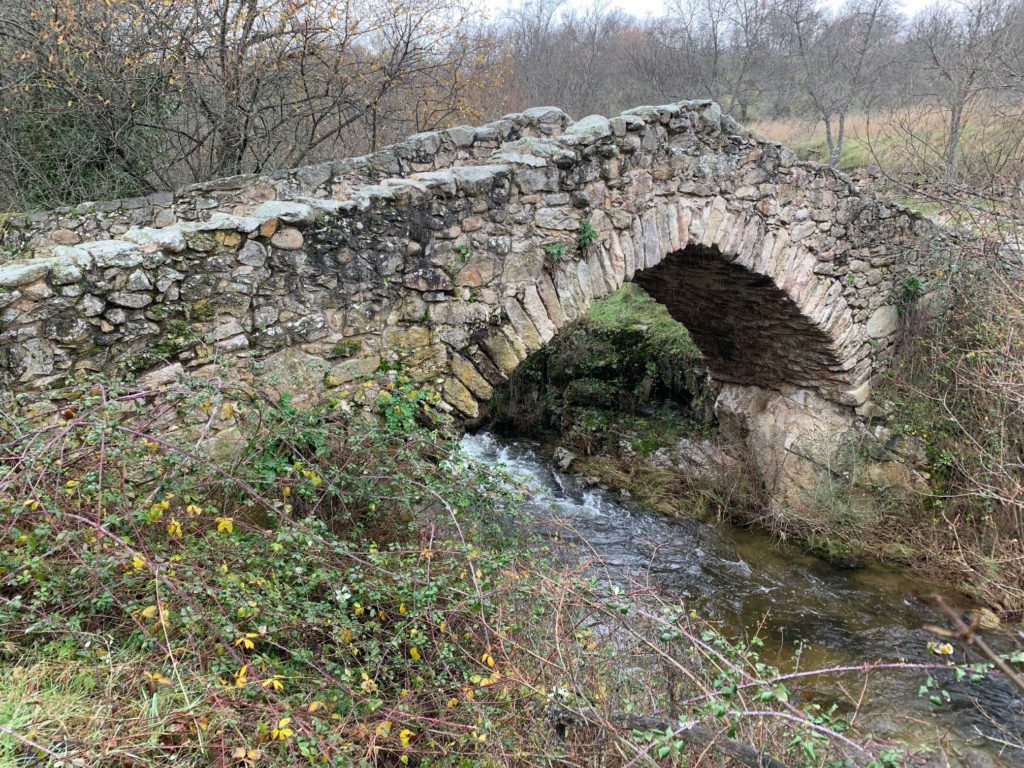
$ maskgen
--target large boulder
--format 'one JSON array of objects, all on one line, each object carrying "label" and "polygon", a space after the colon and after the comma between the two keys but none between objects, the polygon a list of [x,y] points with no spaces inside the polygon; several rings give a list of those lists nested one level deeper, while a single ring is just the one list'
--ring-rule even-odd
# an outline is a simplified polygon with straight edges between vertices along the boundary
[{"label": "large boulder", "polygon": [[796,389],[786,392],[750,386],[725,384],[716,399],[715,412],[723,435],[763,483],[774,503],[806,507],[812,502],[811,494],[829,474],[840,471],[839,452],[855,435],[855,411],[830,401],[809,390]]}]

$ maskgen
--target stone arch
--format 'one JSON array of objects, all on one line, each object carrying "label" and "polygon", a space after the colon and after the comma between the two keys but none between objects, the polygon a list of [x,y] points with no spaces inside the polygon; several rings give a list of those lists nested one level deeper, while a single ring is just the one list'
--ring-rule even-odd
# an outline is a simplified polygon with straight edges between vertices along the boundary
[{"label": "stone arch", "polygon": [[[636,272],[633,278],[689,329],[717,380],[741,385],[815,390],[827,399],[846,405],[856,405],[862,396],[854,391],[870,377],[870,361],[865,358],[865,341],[844,298],[842,282],[817,274],[819,259],[802,245],[790,226],[771,221],[750,210],[730,209],[723,198],[719,197],[694,209],[686,199],[678,202],[679,245],[670,237],[664,257]],[[672,206],[666,207],[652,218],[665,217],[672,228]]]},{"label": "stone arch", "polygon": [[713,377],[722,382],[770,387],[797,386],[808,388],[833,385],[843,374],[833,341],[824,330],[810,322],[790,296],[769,277],[729,259],[716,248],[697,245],[670,253],[657,266],[637,273],[634,278],[654,299],[665,305],[672,317],[685,325],[702,353]]},{"label": "stone arch", "polygon": [[819,260],[801,244],[798,229],[770,219],[748,208],[732,207],[721,195],[710,199],[681,197],[648,208],[617,228],[609,225],[582,257],[566,261],[540,273],[502,302],[503,321],[479,337],[472,360],[482,375],[471,374],[464,358],[457,354],[448,388],[459,402],[490,399],[494,384],[502,382],[529,355],[551,340],[561,327],[583,315],[594,300],[611,294],[626,282],[636,282],[689,329],[713,377],[720,383],[777,390],[808,390],[838,406],[858,406],[866,397],[871,368],[865,337],[844,298],[842,282],[816,272]]},{"label": "stone arch", "polygon": [[663,200],[613,227],[606,219],[599,240],[577,257],[539,270],[528,282],[508,291],[502,302],[501,320],[477,337],[465,356],[452,352],[444,396],[464,416],[478,417],[480,407],[529,355],[547,344],[561,328],[584,314],[595,299],[607,296],[629,281],[639,284],[689,330],[713,379],[720,385],[716,408],[723,436],[775,498],[800,505],[803,492],[854,426],[856,407],[867,399],[872,372],[871,345],[845,298],[842,280],[819,272],[820,258],[800,242],[815,223],[787,222],[717,196],[710,199],[681,196],[673,200]]}]

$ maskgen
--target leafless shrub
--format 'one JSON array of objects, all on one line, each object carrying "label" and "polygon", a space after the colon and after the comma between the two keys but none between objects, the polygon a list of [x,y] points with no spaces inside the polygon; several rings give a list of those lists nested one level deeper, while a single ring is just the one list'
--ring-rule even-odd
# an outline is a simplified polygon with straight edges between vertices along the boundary
[{"label": "leafless shrub", "polygon": [[0,91],[5,95],[0,120],[0,150],[9,206],[38,205],[141,193],[220,176],[298,166],[327,158],[358,154],[413,133],[457,122],[471,112],[463,97],[470,89],[464,73],[471,62],[477,65],[483,38],[473,35],[469,7],[461,0],[418,0],[388,5],[368,0],[232,0],[168,2],[133,0],[16,0],[0,9],[0,23],[8,33],[0,41]]}]

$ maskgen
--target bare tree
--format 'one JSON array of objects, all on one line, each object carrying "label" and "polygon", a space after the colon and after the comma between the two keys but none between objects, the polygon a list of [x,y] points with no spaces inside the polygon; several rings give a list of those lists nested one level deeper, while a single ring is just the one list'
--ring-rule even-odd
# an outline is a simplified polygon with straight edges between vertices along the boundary
[{"label": "bare tree", "polygon": [[776,8],[775,0],[671,0],[665,19],[649,25],[652,38],[659,42],[657,55],[674,66],[677,82],[688,85],[691,93],[719,100],[726,110],[746,121],[768,84],[764,77],[772,45],[770,20]]},{"label": "bare tree", "polygon": [[13,0],[0,8],[0,95],[0,165],[7,177],[4,194],[17,205],[104,196],[150,188],[149,167],[154,164],[155,142],[145,127],[149,119],[162,111],[166,79],[146,39],[148,31],[142,23],[129,23],[106,3],[61,0]]},{"label": "bare tree", "polygon": [[[1003,0],[968,0],[962,4],[934,6],[916,19],[910,34],[911,50],[918,65],[915,97],[922,102],[938,106],[945,113],[946,129],[941,152],[944,174],[948,183],[952,183],[957,171],[957,155],[967,118],[984,93],[999,87],[998,78],[992,76],[994,62],[1019,46],[1014,39],[1014,18],[1019,19],[1019,5],[1016,11]],[[1012,73],[1013,67],[998,67],[1001,76]],[[1019,21],[1015,32],[1020,33]]]},{"label": "bare tree", "polygon": [[[888,0],[854,0],[834,14],[817,0],[670,0],[663,16],[640,22],[600,1],[579,11],[560,0],[533,0],[513,5],[494,24],[476,20],[473,0],[88,0],[8,0],[0,10],[0,165],[6,205],[19,207],[164,189],[214,176],[263,171],[368,151],[413,132],[493,117],[533,105],[560,105],[576,116],[686,98],[711,97],[739,119],[804,116],[823,123],[829,164],[838,165],[847,141],[848,115],[892,108],[899,131],[922,159],[911,166],[940,165],[948,182],[960,169],[965,124],[981,131],[979,113],[991,115],[989,132],[1006,131],[1024,100],[1019,84],[1024,70],[1022,0],[971,0],[930,10],[903,30]],[[997,143],[1008,155],[975,154],[970,162],[994,162],[1009,170],[1015,150],[1000,134]],[[931,129],[942,114],[941,142]]]},{"label": "bare tree", "polygon": [[790,0],[785,7],[792,26],[791,52],[796,62],[801,83],[816,115],[824,123],[829,165],[837,168],[843,148],[847,115],[854,109],[869,107],[874,88],[881,76],[889,41],[895,36],[897,25],[889,0],[854,0],[833,18],[806,0]]},{"label": "bare tree", "polygon": [[563,78],[554,76],[561,57],[558,50],[561,11],[565,0],[529,0],[523,3],[506,11],[501,21],[512,68],[510,86],[517,100],[524,104],[561,104],[564,98]]},{"label": "bare tree", "polygon": [[19,181],[12,203],[54,202],[115,193],[150,191],[210,177],[299,165],[333,155],[355,154],[406,134],[449,123],[467,110],[465,73],[482,39],[474,34],[470,6],[462,0],[405,0],[391,4],[362,0],[15,0],[0,11],[5,34],[0,40],[0,85],[6,97],[0,120],[0,152]]},{"label": "bare tree", "polygon": [[624,106],[622,97],[630,90],[625,84],[630,76],[623,66],[625,48],[636,41],[630,38],[639,28],[620,11],[610,10],[608,2],[598,2],[581,11],[568,8],[562,0],[532,0],[506,12],[498,24],[508,51],[509,83],[515,102],[509,106],[514,109],[530,105],[557,105],[576,115],[615,110]]}]

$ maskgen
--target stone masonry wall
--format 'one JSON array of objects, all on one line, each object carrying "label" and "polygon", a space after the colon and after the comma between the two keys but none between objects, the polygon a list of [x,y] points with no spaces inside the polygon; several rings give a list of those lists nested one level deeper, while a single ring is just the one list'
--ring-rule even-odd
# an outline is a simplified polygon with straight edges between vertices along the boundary
[{"label": "stone masonry wall", "polygon": [[115,239],[134,227],[164,227],[179,221],[196,221],[207,217],[214,211],[223,211],[261,201],[309,196],[342,199],[381,179],[475,163],[487,158],[509,137],[552,135],[571,122],[567,115],[551,108],[538,108],[479,127],[465,126],[414,135],[397,145],[388,146],[372,154],[267,174],[228,177],[188,186],[177,194],[162,192],[127,199],[86,202],[48,212],[16,213],[0,217],[0,262],[44,254],[57,245],[74,245],[91,240]]},{"label": "stone masonry wall", "polygon": [[[28,258],[0,264],[0,389],[39,392],[96,372],[131,371],[155,381],[185,373],[228,376],[311,398],[348,385],[387,362],[400,365],[417,381],[437,383],[449,408],[470,418],[520,361],[623,281],[638,279],[692,329],[713,374],[733,384],[810,389],[830,402],[856,407],[868,399],[870,378],[884,366],[908,279],[918,280],[929,301],[939,295],[946,258],[939,231],[926,219],[860,192],[850,179],[826,167],[798,162],[788,149],[753,137],[709,101],[632,109],[611,120],[595,115],[574,123],[557,108],[539,108],[482,126],[419,135],[373,155],[265,176],[217,180],[164,198],[41,215],[8,237]],[[597,235],[585,248],[579,244],[583,224]]]}]

